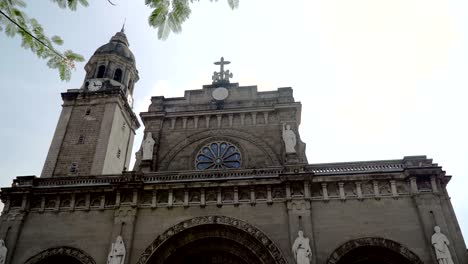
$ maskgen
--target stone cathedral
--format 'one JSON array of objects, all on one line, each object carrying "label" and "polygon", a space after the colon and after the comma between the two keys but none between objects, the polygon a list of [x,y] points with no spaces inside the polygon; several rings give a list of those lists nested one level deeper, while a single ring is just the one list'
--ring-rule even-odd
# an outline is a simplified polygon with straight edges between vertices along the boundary
[{"label": "stone cathedral", "polygon": [[[98,48],[85,65],[86,74],[81,89],[70,89],[61,94],[63,101],[62,109],[41,176],[17,176],[10,187],[1,188],[1,199],[4,204],[0,225],[0,264],[42,264],[51,263],[84,264],[370,264],[468,264],[467,249],[446,189],[450,178],[439,165],[424,156],[410,156],[395,160],[316,164],[308,162],[298,129],[301,121],[301,103],[294,99],[292,89],[288,87],[260,93],[255,86],[243,86],[230,81],[232,74],[227,68],[229,63],[222,58],[216,64],[211,84],[185,92],[183,97],[167,98],[160,96],[152,97],[147,112],[139,113],[143,125],[132,110],[132,95],[140,76],[124,30],[114,35],[108,43]],[[140,148],[132,151],[135,130],[144,125],[144,137]],[[135,165],[130,168],[130,157],[136,155]]]}]

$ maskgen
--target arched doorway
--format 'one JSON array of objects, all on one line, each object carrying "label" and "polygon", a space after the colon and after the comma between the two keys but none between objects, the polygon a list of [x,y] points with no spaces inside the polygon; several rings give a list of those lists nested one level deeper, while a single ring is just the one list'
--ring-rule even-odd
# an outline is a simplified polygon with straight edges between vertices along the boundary
[{"label": "arched doorway", "polygon": [[238,219],[222,216],[205,216],[191,219],[178,224],[166,231],[153,241],[153,242],[141,256],[137,264],[143,264],[252,264],[285,264],[287,263],[274,243],[259,230],[251,225]]},{"label": "arched doorway", "polygon": [[81,250],[75,248],[69,247],[57,247],[55,248],[51,248],[43,251],[33,256],[26,261],[25,264],[61,264],[65,263],[70,264],[97,264],[91,257]]},{"label": "arched doorway", "polygon": [[329,264],[423,264],[419,257],[407,248],[396,242],[388,239],[372,237],[373,238],[363,238],[349,241],[337,248],[328,259],[326,263]]}]

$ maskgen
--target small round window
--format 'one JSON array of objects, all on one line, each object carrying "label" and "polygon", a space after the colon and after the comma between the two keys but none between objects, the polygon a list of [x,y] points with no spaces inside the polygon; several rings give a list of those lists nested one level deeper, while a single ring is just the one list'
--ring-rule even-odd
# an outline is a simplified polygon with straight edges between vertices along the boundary
[{"label": "small round window", "polygon": [[224,169],[240,168],[241,162],[241,156],[240,152],[237,147],[230,143],[226,142],[214,142],[204,146],[198,153],[196,157],[195,165],[197,170]]}]

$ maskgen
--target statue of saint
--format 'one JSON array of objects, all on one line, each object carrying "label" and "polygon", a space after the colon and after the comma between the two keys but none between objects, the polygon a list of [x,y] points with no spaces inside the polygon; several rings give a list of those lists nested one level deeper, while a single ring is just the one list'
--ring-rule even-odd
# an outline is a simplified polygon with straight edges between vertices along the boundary
[{"label": "statue of saint", "polygon": [[116,242],[111,244],[111,249],[109,253],[108,258],[107,264],[124,264],[126,253],[125,245],[124,244],[123,239],[120,235],[116,237]]},{"label": "statue of saint", "polygon": [[152,136],[152,133],[150,132],[149,131],[146,135],[146,136],[142,143],[142,160],[152,160],[153,158],[153,153],[155,142],[155,141]]},{"label": "statue of saint", "polygon": [[135,161],[133,169],[133,171],[137,171],[139,170],[142,158],[142,147],[140,147],[140,149],[136,152],[135,153]]},{"label": "statue of saint", "polygon": [[431,242],[434,248],[436,255],[437,260],[439,264],[454,264],[448,247],[450,244],[448,238],[443,234],[442,234],[439,226],[435,226],[434,229],[435,233],[432,235]]},{"label": "statue of saint", "polygon": [[7,247],[6,249],[5,243],[3,239],[0,239],[0,264],[4,264],[6,261],[7,251]]},{"label": "statue of saint", "polygon": [[303,236],[303,231],[299,230],[301,231],[298,231],[298,236],[294,242],[292,249],[294,256],[295,259],[297,264],[310,264],[310,260],[312,252],[309,243],[309,239]]},{"label": "statue of saint", "polygon": [[297,142],[296,141],[296,136],[294,132],[293,130],[292,132],[290,125],[288,124],[287,126],[284,122],[283,124],[283,128],[282,133],[283,140],[285,144],[286,153],[296,153],[295,147]]}]

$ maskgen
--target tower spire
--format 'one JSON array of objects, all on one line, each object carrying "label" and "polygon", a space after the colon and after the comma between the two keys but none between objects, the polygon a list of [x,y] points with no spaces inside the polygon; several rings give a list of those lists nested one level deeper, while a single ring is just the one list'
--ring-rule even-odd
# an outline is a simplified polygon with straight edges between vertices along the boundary
[{"label": "tower spire", "polygon": [[126,19],[125,17],[124,22],[123,24],[120,32],[123,33],[125,32],[125,27]]}]

